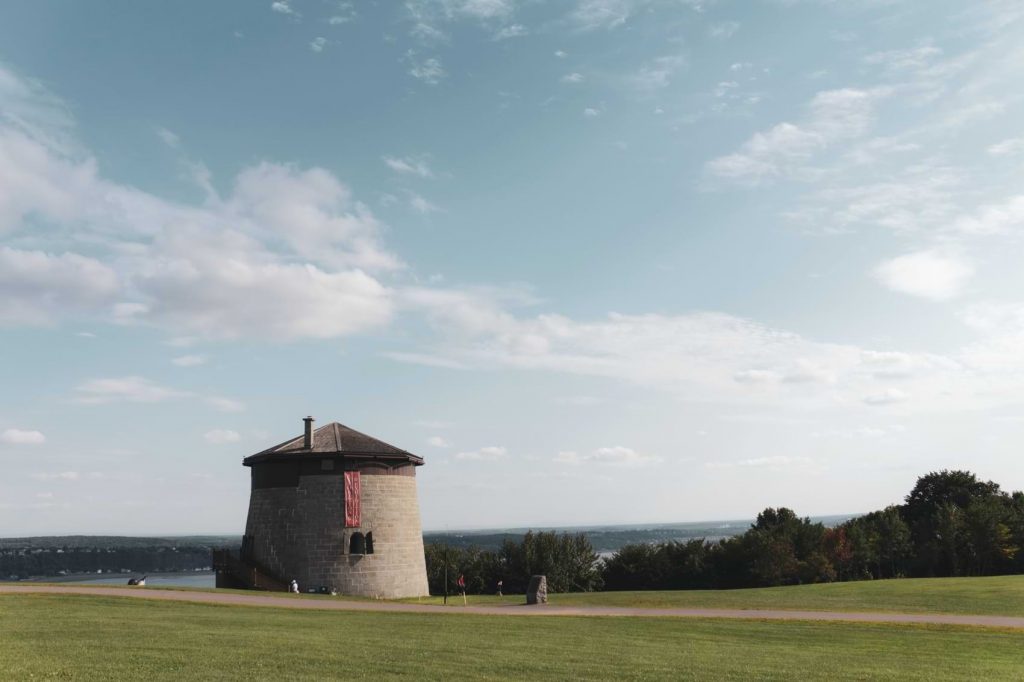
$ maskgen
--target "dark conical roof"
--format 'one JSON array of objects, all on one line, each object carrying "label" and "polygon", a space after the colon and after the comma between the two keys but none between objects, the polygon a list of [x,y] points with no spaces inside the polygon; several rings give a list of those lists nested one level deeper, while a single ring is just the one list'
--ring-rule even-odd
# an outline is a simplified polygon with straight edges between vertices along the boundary
[{"label": "dark conical roof", "polygon": [[242,463],[248,466],[259,461],[289,459],[294,457],[331,455],[365,459],[398,460],[405,460],[417,465],[423,464],[423,459],[418,456],[336,422],[331,422],[313,430],[311,448],[305,448],[305,436],[301,435],[245,458]]}]

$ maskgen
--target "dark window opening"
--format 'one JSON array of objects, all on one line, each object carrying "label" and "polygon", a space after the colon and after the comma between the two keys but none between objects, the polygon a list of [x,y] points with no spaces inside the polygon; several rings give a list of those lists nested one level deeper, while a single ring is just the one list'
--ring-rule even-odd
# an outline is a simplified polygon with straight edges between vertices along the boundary
[{"label": "dark window opening", "polygon": [[365,539],[365,554],[373,554],[374,552],[373,536],[372,532],[367,532]]},{"label": "dark window opening", "polygon": [[361,555],[366,554],[366,540],[364,536],[361,532],[354,532],[350,538],[349,553],[355,555]]}]

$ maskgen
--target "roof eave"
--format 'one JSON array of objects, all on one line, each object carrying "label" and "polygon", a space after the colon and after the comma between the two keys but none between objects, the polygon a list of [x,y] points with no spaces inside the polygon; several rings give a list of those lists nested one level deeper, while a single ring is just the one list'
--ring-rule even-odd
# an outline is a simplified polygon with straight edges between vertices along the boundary
[{"label": "roof eave", "polygon": [[243,466],[250,466],[257,463],[269,461],[281,461],[334,458],[376,461],[404,462],[419,466],[424,465],[424,459],[411,453],[397,454],[346,452],[290,451],[286,452],[263,451],[243,459]]}]

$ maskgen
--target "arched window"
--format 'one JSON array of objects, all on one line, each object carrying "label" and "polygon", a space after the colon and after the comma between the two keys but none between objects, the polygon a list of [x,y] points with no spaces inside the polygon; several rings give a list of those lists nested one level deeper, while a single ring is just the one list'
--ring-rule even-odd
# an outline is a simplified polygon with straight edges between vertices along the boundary
[{"label": "arched window", "polygon": [[374,554],[373,534],[372,532],[368,532],[365,537],[365,554]]},{"label": "arched window", "polygon": [[352,534],[350,539],[349,554],[358,555],[366,554],[366,540],[364,536],[361,532],[356,532]]}]

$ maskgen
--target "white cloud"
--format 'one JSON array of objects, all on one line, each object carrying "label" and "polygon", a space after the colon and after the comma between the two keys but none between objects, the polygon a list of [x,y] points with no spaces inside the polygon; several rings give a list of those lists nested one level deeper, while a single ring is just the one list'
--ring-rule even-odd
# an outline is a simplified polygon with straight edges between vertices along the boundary
[{"label": "white cloud", "polygon": [[583,114],[585,117],[592,118],[599,116],[600,112],[599,110],[591,107],[584,108]]},{"label": "white cloud", "polygon": [[438,448],[447,448],[451,446],[450,442],[441,436],[432,436],[427,439],[427,442],[430,446]]},{"label": "white cloud", "polygon": [[204,434],[204,438],[208,443],[215,444],[224,444],[238,442],[241,438],[240,434],[236,431],[225,429],[214,429]]},{"label": "white cloud", "polygon": [[495,41],[499,41],[524,36],[528,34],[527,28],[521,24],[511,24],[500,29],[494,34],[493,38]]},{"label": "white cloud", "polygon": [[65,472],[49,473],[36,473],[31,475],[33,479],[46,481],[47,480],[62,480],[71,481],[79,479],[79,473],[74,471],[63,471]]},{"label": "white cloud", "polygon": [[[518,318],[492,296],[479,292],[414,289],[401,292],[402,307],[423,312],[441,337],[432,350],[388,355],[398,361],[464,369],[507,368],[605,378],[668,391],[712,403],[821,411],[837,409],[854,414],[865,407],[864,396],[886,395],[895,381],[908,398],[901,410],[923,412],[999,403],[1011,399],[1016,381],[1012,375],[986,373],[996,360],[981,361],[996,351],[979,347],[947,355],[870,348],[819,341],[726,314],[707,312],[673,315],[640,315],[612,314],[592,320],[575,320],[555,313]],[[1024,366],[1024,351],[1011,356],[1000,350],[1003,365]]]},{"label": "white cloud", "polygon": [[176,348],[188,348],[196,345],[201,340],[197,337],[191,336],[172,337],[163,343],[168,346]]},{"label": "white cloud", "polygon": [[470,19],[484,21],[506,18],[515,12],[515,0],[436,0],[425,2],[421,0],[413,0],[406,4],[411,5],[410,10],[422,11],[437,10],[446,20]]},{"label": "white cloud", "polygon": [[561,82],[575,84],[583,82],[584,79],[583,75],[577,72],[572,72],[561,77]]},{"label": "white cloud", "polygon": [[587,31],[600,28],[613,29],[625,23],[633,13],[634,3],[629,0],[578,0],[576,7],[570,15],[571,21],[581,30]]},{"label": "white cloud", "polygon": [[641,466],[662,461],[660,457],[640,453],[631,448],[620,446],[602,447],[587,453],[581,454],[574,451],[560,451],[553,460],[560,463],[575,464],[590,463],[615,466]]},{"label": "white cloud", "polygon": [[7,428],[0,435],[0,441],[8,444],[17,445],[38,445],[44,443],[46,439],[45,435],[41,432],[37,430],[25,430],[14,428]]},{"label": "white cloud", "polygon": [[873,271],[875,278],[886,287],[898,292],[937,301],[947,300],[960,294],[973,273],[973,267],[969,261],[955,254],[945,254],[931,250],[926,250],[903,255],[879,264]]},{"label": "white cloud", "polygon": [[417,79],[429,85],[436,85],[447,75],[440,61],[436,58],[429,58],[422,61],[414,61],[408,73]]},{"label": "white cloud", "polygon": [[903,402],[909,399],[910,395],[906,392],[902,390],[894,388],[889,388],[880,392],[863,397],[863,403],[870,405],[886,405]]},{"label": "white cloud", "polygon": [[202,365],[207,362],[207,357],[200,355],[184,355],[172,359],[173,364],[179,367],[192,367]]},{"label": "white cloud", "polygon": [[708,33],[710,37],[717,39],[727,39],[731,37],[737,32],[740,27],[739,22],[729,21],[716,24],[710,27]]},{"label": "white cloud", "polygon": [[914,48],[890,50],[871,53],[864,58],[864,62],[871,65],[880,65],[890,71],[903,71],[907,70],[918,71],[930,65],[942,53],[941,49],[931,45],[924,45]]},{"label": "white cloud", "polygon": [[783,468],[797,466],[805,466],[813,464],[813,460],[807,457],[797,456],[789,456],[779,455],[744,459],[735,461],[717,462],[709,462],[705,464],[706,468],[712,469],[723,468]]},{"label": "white cloud", "polygon": [[425,160],[419,158],[409,157],[402,158],[383,156],[382,160],[388,167],[398,173],[418,176],[424,178],[431,178],[435,175]]},{"label": "white cloud", "polygon": [[1024,194],[1014,196],[999,204],[992,204],[980,207],[973,215],[965,215],[956,220],[953,225],[953,229],[964,234],[979,235],[995,235],[1004,234],[1024,228]]},{"label": "white cloud", "polygon": [[1024,154],[1024,137],[1006,139],[998,143],[990,145],[987,149],[988,154],[995,156],[1012,156]]},{"label": "white cloud", "polygon": [[271,10],[274,12],[298,18],[302,16],[290,6],[289,0],[276,0],[271,3]]},{"label": "white cloud", "polygon": [[679,56],[662,56],[651,61],[643,66],[634,74],[630,78],[630,83],[640,90],[652,91],[664,88],[670,85],[672,77],[676,72],[686,64],[685,60]]},{"label": "white cloud", "polygon": [[207,396],[204,400],[210,407],[223,412],[243,412],[246,408],[244,403],[240,401],[224,397],[216,396]]},{"label": "white cloud", "polygon": [[419,427],[431,429],[447,429],[453,426],[451,422],[433,419],[423,419],[413,422],[414,425]]},{"label": "white cloud", "polygon": [[602,399],[594,396],[582,395],[575,396],[567,396],[559,398],[555,401],[559,404],[570,406],[583,407],[595,406],[604,402]]},{"label": "white cloud", "polygon": [[986,334],[1007,335],[1024,334],[1024,303],[1012,301],[988,301],[970,305],[962,314],[963,322],[974,329]]},{"label": "white cloud", "polygon": [[72,253],[56,255],[37,251],[18,250],[0,245],[0,290],[4,294],[0,299],[0,325],[38,325],[51,323],[65,315],[79,312],[96,313],[112,303],[120,288],[119,278],[114,270],[97,260]]},{"label": "white cloud", "polygon": [[[804,225],[811,231],[823,233],[842,233],[861,225],[878,226],[900,232],[909,232],[946,227],[958,210],[954,198],[958,188],[963,187],[967,179],[961,171],[941,165],[926,163],[903,168],[895,177],[845,187],[824,189],[816,193],[811,204],[786,213],[788,218]],[[873,154],[863,148],[876,146],[869,142],[850,157]]]},{"label": "white cloud", "polygon": [[562,50],[556,50],[553,54],[555,55],[554,56],[560,59],[564,58],[568,56],[568,53]]},{"label": "white cloud", "polygon": [[346,1],[341,2],[337,2],[333,11],[334,13],[328,19],[328,24],[334,26],[345,24],[355,20],[358,15],[352,2]]},{"label": "white cloud", "polygon": [[807,166],[812,157],[840,141],[859,137],[867,131],[873,120],[874,102],[888,94],[889,90],[879,89],[869,91],[848,88],[818,92],[808,105],[805,118],[799,125],[787,122],[780,123],[765,131],[756,133],[735,153],[713,159],[705,166],[708,172],[720,178],[754,184],[785,176],[799,176],[813,170]]},{"label": "white cloud", "polygon": [[[91,247],[92,256],[0,247],[0,286],[6,294],[0,302],[0,324],[45,324],[67,317],[111,310],[117,322],[171,327],[177,334],[217,338],[258,337],[282,339],[337,337],[378,327],[391,319],[391,292],[370,273],[395,271],[405,266],[379,243],[383,227],[364,204],[353,200],[350,189],[323,168],[303,169],[265,162],[241,170],[226,198],[213,193],[199,206],[173,202],[99,177],[96,162],[81,151],[69,155],[67,135],[41,114],[39,123],[15,125],[0,116],[0,233],[33,234],[39,224],[57,225]],[[14,93],[44,104],[4,102],[13,111],[49,111],[45,96],[26,86],[13,74],[0,67],[0,98]]]},{"label": "white cloud", "polygon": [[439,211],[440,208],[423,197],[418,194],[411,192],[409,194],[409,204],[411,208],[422,215],[427,215]]},{"label": "white cloud", "polygon": [[486,446],[473,451],[459,452],[453,456],[457,459],[464,460],[487,461],[495,461],[504,458],[507,454],[507,448],[499,446]]},{"label": "white cloud", "polygon": [[173,149],[176,149],[180,147],[180,137],[172,131],[162,127],[158,127],[156,130],[158,137],[163,141],[165,145]]},{"label": "white cloud", "polygon": [[90,380],[76,387],[76,402],[84,404],[102,404],[114,402],[153,403],[160,402],[170,399],[189,397],[190,393],[161,386],[147,379],[136,376],[98,379]]},{"label": "white cloud", "polygon": [[323,51],[326,46],[328,42],[326,38],[322,37],[315,37],[310,43],[310,49],[314,52],[319,53]]}]

